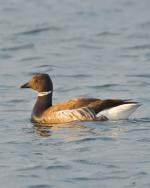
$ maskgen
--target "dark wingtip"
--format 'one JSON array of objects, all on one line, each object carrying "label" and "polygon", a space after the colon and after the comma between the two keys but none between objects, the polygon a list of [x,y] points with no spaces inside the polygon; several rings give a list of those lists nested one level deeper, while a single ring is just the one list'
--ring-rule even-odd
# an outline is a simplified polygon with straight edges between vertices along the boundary
[{"label": "dark wingtip", "polygon": [[26,83],[19,88],[29,88],[29,87],[28,83]]},{"label": "dark wingtip", "polygon": [[140,106],[143,104],[141,103],[136,101],[132,101],[132,99],[127,99],[123,101],[126,103],[132,104],[136,104]]}]

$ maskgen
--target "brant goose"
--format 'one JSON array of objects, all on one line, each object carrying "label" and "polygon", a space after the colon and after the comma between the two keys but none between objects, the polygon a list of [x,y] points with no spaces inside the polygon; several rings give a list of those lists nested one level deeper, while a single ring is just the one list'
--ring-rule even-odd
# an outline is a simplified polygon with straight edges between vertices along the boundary
[{"label": "brant goose", "polygon": [[83,121],[90,121],[111,120],[117,120],[126,119],[141,105],[137,102],[133,102],[129,100],[112,99],[100,100],[102,99],[92,98],[84,98],[72,99],[52,106],[53,85],[52,81],[48,74],[35,74],[30,81],[20,87],[23,88],[30,88],[38,92],[38,97],[33,109],[31,117],[31,121],[35,123],[46,124],[48,124],[53,123],[51,124],[65,123],[78,120]]}]

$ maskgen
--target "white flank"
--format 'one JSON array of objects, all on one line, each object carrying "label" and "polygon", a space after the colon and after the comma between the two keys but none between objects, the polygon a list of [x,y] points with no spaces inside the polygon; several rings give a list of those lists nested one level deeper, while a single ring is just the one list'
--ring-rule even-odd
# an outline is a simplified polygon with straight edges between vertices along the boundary
[{"label": "white flank", "polygon": [[131,103],[129,104],[125,104],[121,105],[105,110],[102,111],[97,114],[96,117],[98,117],[98,118],[102,116],[106,116],[104,117],[108,118],[108,120],[113,120],[111,121],[119,120],[128,119],[128,118],[140,105],[141,104]]}]

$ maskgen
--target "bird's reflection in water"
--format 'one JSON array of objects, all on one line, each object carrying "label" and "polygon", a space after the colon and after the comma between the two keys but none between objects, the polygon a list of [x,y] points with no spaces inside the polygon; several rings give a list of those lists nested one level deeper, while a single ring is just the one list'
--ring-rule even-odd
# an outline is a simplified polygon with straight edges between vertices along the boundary
[{"label": "bird's reflection in water", "polygon": [[106,124],[98,123],[98,122],[94,124],[95,123],[89,125],[89,123],[77,122],[71,122],[73,123],[59,124],[54,124],[46,125],[42,126],[38,124],[34,124],[34,129],[37,135],[44,137],[59,136],[59,138],[65,138],[72,139],[70,138],[89,137],[98,137],[102,139],[118,139],[120,135],[128,131],[129,130],[125,127],[123,125],[122,127],[123,123],[122,121],[122,125],[118,125],[117,123],[113,122],[113,123],[111,122]]},{"label": "bird's reflection in water", "polygon": [[85,125],[81,125],[76,123],[68,123],[64,124],[58,124],[42,125],[42,126],[39,124],[34,124],[34,129],[37,135],[44,137],[49,137],[53,135],[54,134],[61,134],[61,137],[67,138],[71,138],[80,137],[81,135],[79,131],[79,130],[87,128]]}]

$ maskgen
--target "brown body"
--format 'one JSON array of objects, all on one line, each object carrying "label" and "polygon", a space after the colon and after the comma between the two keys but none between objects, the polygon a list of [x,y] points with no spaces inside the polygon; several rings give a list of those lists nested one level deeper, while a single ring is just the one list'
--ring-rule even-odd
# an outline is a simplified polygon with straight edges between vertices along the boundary
[{"label": "brown body", "polygon": [[[93,98],[80,98],[78,99],[72,99],[52,106],[46,109],[41,112],[36,113],[36,112],[37,111],[33,110],[32,117],[32,122],[45,123],[63,123],[80,120],[81,121],[90,121],[107,120],[107,118],[105,117],[101,117],[99,118],[95,115],[101,111],[117,106],[124,104],[132,103],[128,101],[127,101],[111,99],[106,100],[102,100]],[[36,105],[35,104],[35,108],[33,109],[36,109]]]},{"label": "brown body", "polygon": [[[38,92],[38,96],[37,100],[33,109],[31,118],[32,122],[43,124],[60,123],[64,123],[78,120],[83,121],[90,121],[105,120],[108,118],[106,117],[100,116],[102,117],[97,116],[98,113],[114,107],[121,106],[128,104],[136,104],[136,102],[132,102],[127,100],[112,99],[102,100],[94,98],[85,98],[73,99],[54,105],[52,105],[53,85],[51,80],[48,74],[36,74],[31,80],[22,86],[20,87],[23,88],[32,88],[32,89],[37,91]],[[130,110],[130,108],[127,109]]]}]

